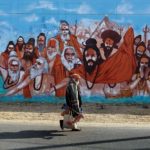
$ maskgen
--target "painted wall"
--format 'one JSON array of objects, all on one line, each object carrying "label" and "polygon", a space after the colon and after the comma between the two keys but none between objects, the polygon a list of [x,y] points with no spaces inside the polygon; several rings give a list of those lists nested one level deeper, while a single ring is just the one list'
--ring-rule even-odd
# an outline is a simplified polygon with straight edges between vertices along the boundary
[{"label": "painted wall", "polygon": [[[83,101],[92,102],[115,103],[149,103],[150,87],[150,29],[149,25],[150,15],[150,4],[149,0],[111,0],[107,1],[99,0],[92,1],[88,0],[82,1],[78,0],[74,1],[68,0],[21,0],[23,1],[15,0],[0,1],[0,74],[0,101],[24,101],[29,100],[33,101],[60,102],[64,101],[65,90],[71,75],[75,73],[80,75],[80,89]],[[22,46],[18,44],[23,42]],[[9,51],[15,51],[15,53]]]}]

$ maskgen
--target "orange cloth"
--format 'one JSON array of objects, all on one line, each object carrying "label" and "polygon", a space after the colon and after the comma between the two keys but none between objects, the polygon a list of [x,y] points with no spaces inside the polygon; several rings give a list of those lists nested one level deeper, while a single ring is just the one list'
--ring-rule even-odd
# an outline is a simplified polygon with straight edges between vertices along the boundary
[{"label": "orange cloth", "polygon": [[[112,56],[110,57],[98,67],[98,72],[96,78],[95,83],[117,83],[125,81],[129,81],[134,73],[136,68],[135,58],[134,53],[133,45],[134,37],[134,33],[132,28],[129,28],[124,37],[124,41],[123,42],[116,53]],[[85,79],[85,70],[83,65],[78,68],[73,70],[73,72],[78,73],[81,77]],[[95,71],[91,74],[86,73],[87,77],[87,80],[93,82],[93,80],[96,74],[96,68]]]},{"label": "orange cloth", "polygon": [[8,69],[8,64],[9,54],[5,52],[3,52],[0,57],[0,66],[6,69]]},{"label": "orange cloth", "polygon": [[[82,61],[82,53],[80,49],[80,46],[77,40],[76,36],[75,36],[71,34],[70,33],[70,38],[67,42],[69,43],[66,45],[74,47],[76,51],[78,58],[80,58]],[[59,42],[59,49],[61,53],[62,53],[62,52],[64,48],[64,43],[61,39],[60,35],[58,35],[55,37]]]},{"label": "orange cloth", "polygon": [[[23,88],[23,94],[25,98],[32,98],[32,96],[30,90],[29,84]],[[25,74],[24,77],[24,79],[29,75],[27,74]]]},{"label": "orange cloth", "polygon": [[47,46],[49,47],[56,48],[57,46],[57,42],[54,40],[50,39],[48,42]]},{"label": "orange cloth", "polygon": [[35,57],[38,58],[40,55],[38,48],[39,47],[35,47],[34,50]]}]

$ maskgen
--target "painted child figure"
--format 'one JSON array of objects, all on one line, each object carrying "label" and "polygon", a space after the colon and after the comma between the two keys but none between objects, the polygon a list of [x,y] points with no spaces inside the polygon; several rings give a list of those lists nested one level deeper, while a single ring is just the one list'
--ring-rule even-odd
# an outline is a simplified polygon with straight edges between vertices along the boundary
[{"label": "painted child figure", "polygon": [[77,122],[79,122],[82,117],[83,119],[83,115],[81,109],[82,102],[81,99],[79,87],[79,80],[80,76],[78,74],[74,74],[70,76],[70,80],[67,86],[66,91],[66,102],[67,106],[63,107],[63,109],[66,109],[60,114],[65,117],[64,118],[63,120],[60,120],[60,125],[61,129],[68,128],[68,129],[72,129],[72,131],[80,131],[80,130],[77,126]]}]

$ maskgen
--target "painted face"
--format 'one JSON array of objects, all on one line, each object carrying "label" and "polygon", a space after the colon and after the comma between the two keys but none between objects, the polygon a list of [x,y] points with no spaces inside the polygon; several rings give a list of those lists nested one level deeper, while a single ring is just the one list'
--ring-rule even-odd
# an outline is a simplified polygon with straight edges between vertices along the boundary
[{"label": "painted face", "polygon": [[94,49],[90,48],[85,52],[85,58],[88,64],[88,66],[93,66],[94,65],[94,61],[95,63],[97,59],[97,55]]},{"label": "painted face", "polygon": [[109,48],[113,47],[114,41],[110,38],[106,38],[105,41],[105,46],[107,47],[111,47]]},{"label": "painted face", "polygon": [[97,54],[95,50],[91,48],[89,48],[85,53],[85,59],[84,66],[87,72],[90,74],[94,71],[97,65],[97,58],[98,60]]},{"label": "painted face", "polygon": [[140,38],[136,38],[135,41],[135,43],[133,44],[137,45],[140,41],[141,39]]},{"label": "painted face", "polygon": [[40,59],[36,59],[36,63],[31,67],[30,72],[30,78],[33,79],[38,76],[42,74],[44,70],[44,65],[45,65],[44,61]]},{"label": "painted face", "polygon": [[44,46],[45,42],[45,37],[43,36],[39,36],[38,40],[38,44],[43,44]]},{"label": "painted face", "polygon": [[14,72],[17,72],[19,69],[19,62],[15,60],[12,60],[9,64],[9,69]]},{"label": "painted face", "polygon": [[44,62],[38,59],[37,59],[35,64],[35,68],[38,69],[42,69],[44,66]]},{"label": "painted face", "polygon": [[145,47],[141,45],[137,48],[137,53],[139,54],[143,54],[145,50]]},{"label": "painted face", "polygon": [[54,58],[56,56],[57,52],[57,51],[56,47],[48,47],[47,50],[47,55],[50,60]]},{"label": "painted face", "polygon": [[69,62],[72,62],[73,61],[75,57],[75,53],[71,48],[67,48],[64,55],[65,59]]},{"label": "painted face", "polygon": [[26,45],[25,51],[31,53],[33,52],[33,46],[31,44],[27,44],[29,45]]},{"label": "painted face", "polygon": [[145,57],[141,58],[140,64],[141,68],[143,66],[148,67],[148,62],[149,62],[148,58],[143,58]]},{"label": "painted face", "polygon": [[61,28],[62,29],[60,29],[62,34],[65,35],[69,34],[69,26],[65,25],[62,25]]},{"label": "painted face", "polygon": [[23,41],[18,41],[18,43],[17,41],[18,45],[23,45]]},{"label": "painted face", "polygon": [[8,49],[9,52],[14,50],[14,45],[10,45],[9,44]]},{"label": "painted face", "polygon": [[23,38],[20,37],[17,41],[18,46],[19,45],[22,45],[24,43]]}]

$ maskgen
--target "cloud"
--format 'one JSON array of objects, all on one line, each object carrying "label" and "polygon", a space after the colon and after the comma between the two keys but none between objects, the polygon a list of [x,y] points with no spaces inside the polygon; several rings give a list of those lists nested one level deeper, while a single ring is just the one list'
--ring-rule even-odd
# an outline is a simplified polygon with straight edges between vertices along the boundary
[{"label": "cloud", "polygon": [[63,10],[67,12],[73,12],[79,14],[86,14],[93,13],[94,12],[90,6],[84,3],[83,3],[77,8],[71,8],[73,9],[69,8],[64,8]]},{"label": "cloud", "polygon": [[130,25],[133,24],[133,21],[124,17],[120,17],[122,18],[114,19],[112,20],[114,21],[118,24]]},{"label": "cloud", "polygon": [[3,26],[10,27],[10,26],[7,22],[3,21],[0,21],[0,26]]},{"label": "cloud", "polygon": [[88,5],[86,4],[81,4],[77,10],[77,13],[80,14],[85,14],[93,12],[92,8]]},{"label": "cloud", "polygon": [[98,20],[86,18],[84,18],[80,20],[81,25],[82,24],[86,27],[88,27],[94,23],[94,22],[98,22]]},{"label": "cloud", "polygon": [[53,10],[57,10],[57,9],[52,2],[46,1],[40,0],[42,1],[40,1],[37,3],[32,3],[28,8],[28,10],[43,9]]},{"label": "cloud", "polygon": [[0,11],[0,16],[7,16],[8,14],[1,10]]},{"label": "cloud", "polygon": [[52,30],[48,32],[49,37],[50,36],[54,36],[58,33],[58,29],[54,29],[56,30]]},{"label": "cloud", "polygon": [[45,23],[48,23],[49,24],[58,26],[59,24],[59,22],[53,17],[51,17],[48,21],[47,19]]},{"label": "cloud", "polygon": [[127,23],[127,20],[123,17],[117,19],[113,19],[115,22],[123,24],[121,23]]},{"label": "cloud", "polygon": [[33,14],[32,15],[25,17],[25,19],[27,22],[31,22],[38,21],[39,17],[37,15]]},{"label": "cloud", "polygon": [[124,0],[122,0],[120,4],[117,6],[116,11],[118,14],[133,14],[134,13],[133,10],[133,6],[131,4]]}]

